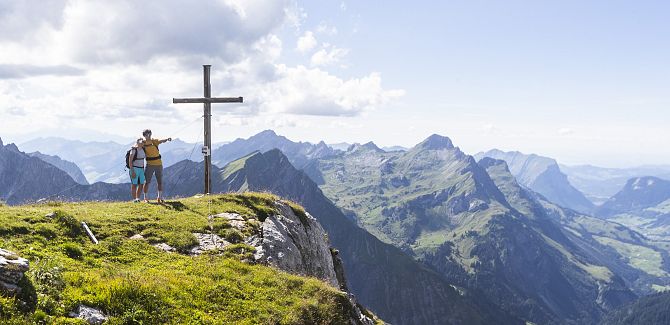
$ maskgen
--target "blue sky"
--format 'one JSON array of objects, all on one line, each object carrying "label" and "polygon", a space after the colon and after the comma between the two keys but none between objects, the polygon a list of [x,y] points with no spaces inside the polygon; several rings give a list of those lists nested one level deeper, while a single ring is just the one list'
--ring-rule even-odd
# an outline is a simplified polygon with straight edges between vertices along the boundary
[{"label": "blue sky", "polygon": [[[208,1],[208,14],[196,10],[186,1],[173,0],[140,5],[127,2],[125,6],[62,0],[47,2],[54,7],[37,13],[29,5],[0,7],[0,16],[15,18],[0,27],[22,37],[0,36],[4,54],[0,54],[0,112],[3,117],[1,138],[21,139],[37,129],[46,135],[63,134],[64,124],[74,136],[100,132],[122,136],[149,124],[160,133],[169,134],[199,116],[199,106],[175,107],[168,102],[171,97],[200,95],[201,63],[213,63],[213,88],[215,95],[246,96],[246,105],[215,108],[215,141],[230,140],[270,128],[297,141],[364,142],[371,140],[381,145],[413,145],[434,132],[449,136],[465,151],[472,154],[495,147],[551,156],[564,163],[621,166],[670,163],[667,125],[670,120],[670,3],[665,1],[309,1]],[[168,18],[190,9],[197,18],[172,24],[140,20],[148,10],[159,10]],[[177,136],[197,141],[200,125],[196,123]],[[100,22],[95,13],[100,10],[119,14],[110,22]],[[49,110],[44,107],[55,100],[67,103]],[[197,31],[214,40],[190,38]],[[30,115],[47,114],[37,125]],[[39,61],[42,70],[25,67]],[[94,37],[96,30],[111,37]],[[19,72],[30,76],[9,78]],[[129,37],[128,31],[144,31]],[[83,25],[90,33],[80,31]]]}]

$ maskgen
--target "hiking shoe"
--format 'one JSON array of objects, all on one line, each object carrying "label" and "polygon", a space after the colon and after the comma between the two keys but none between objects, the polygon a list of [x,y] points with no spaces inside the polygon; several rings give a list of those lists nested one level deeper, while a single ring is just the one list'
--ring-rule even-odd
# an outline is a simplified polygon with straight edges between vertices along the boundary
[{"label": "hiking shoe", "polygon": [[140,201],[140,199],[135,199],[134,198],[133,203],[139,203]]}]

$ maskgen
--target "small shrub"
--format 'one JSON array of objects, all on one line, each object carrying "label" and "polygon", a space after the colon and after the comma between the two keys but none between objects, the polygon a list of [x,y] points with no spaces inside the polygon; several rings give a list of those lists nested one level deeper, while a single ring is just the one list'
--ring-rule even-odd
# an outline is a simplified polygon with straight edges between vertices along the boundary
[{"label": "small shrub", "polygon": [[229,222],[223,218],[215,218],[211,223],[211,224],[206,225],[203,230],[204,232],[208,232],[211,230],[213,233],[220,234],[224,229],[231,228],[231,226]]},{"label": "small shrub", "polygon": [[256,251],[255,247],[245,244],[241,243],[239,244],[234,244],[226,246],[223,250],[223,256],[227,258],[233,258],[241,260],[253,260],[254,254]]},{"label": "small shrub", "polygon": [[244,236],[238,229],[232,228],[226,228],[219,232],[219,235],[229,242],[233,244],[236,244],[241,242],[244,240]]},{"label": "small shrub", "polygon": [[53,220],[62,227],[66,235],[73,238],[82,235],[82,228],[78,220],[72,216],[65,213],[63,211],[57,210],[54,214]]},{"label": "small shrub", "polygon": [[283,201],[289,206],[293,212],[300,220],[305,226],[308,225],[308,219],[307,214],[304,208],[300,205],[294,202],[290,201]]},{"label": "small shrub", "polygon": [[36,310],[32,317],[33,322],[36,324],[47,324],[48,318],[48,317],[47,313],[41,310]]},{"label": "small shrub", "polygon": [[73,243],[66,243],[62,245],[65,254],[69,257],[73,259],[80,259],[83,255],[83,253],[79,246]]},{"label": "small shrub", "polygon": [[187,253],[191,248],[199,243],[196,237],[192,233],[184,231],[179,231],[177,232],[167,233],[164,238],[167,244],[173,247],[178,251],[183,253]]},{"label": "small shrub", "polygon": [[21,313],[17,307],[17,301],[13,298],[7,297],[0,295],[0,321],[12,319],[16,317],[19,317]]},{"label": "small shrub", "polygon": [[102,303],[107,311],[113,316],[119,317],[122,324],[160,324],[167,323],[169,318],[170,305],[166,296],[156,285],[149,285],[145,281],[129,278],[113,284],[103,294],[103,299]]},{"label": "small shrub", "polygon": [[40,224],[35,227],[35,233],[38,234],[47,239],[52,239],[57,237],[57,229],[51,224]]},{"label": "small shrub", "polygon": [[111,236],[104,239],[105,240],[100,243],[100,248],[108,253],[112,255],[117,255],[119,254],[121,250],[121,246],[123,245],[123,237],[119,236],[114,235],[116,236]]}]

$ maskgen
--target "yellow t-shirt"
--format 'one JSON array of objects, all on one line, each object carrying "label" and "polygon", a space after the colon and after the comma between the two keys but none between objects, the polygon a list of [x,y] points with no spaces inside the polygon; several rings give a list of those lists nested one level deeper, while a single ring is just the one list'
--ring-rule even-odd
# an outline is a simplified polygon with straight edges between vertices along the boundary
[{"label": "yellow t-shirt", "polygon": [[162,165],[162,160],[160,159],[161,158],[152,160],[151,158],[154,157],[160,157],[160,153],[158,148],[159,142],[159,140],[154,139],[148,140],[150,141],[145,140],[144,145],[144,150],[146,154],[146,161],[147,165]]}]

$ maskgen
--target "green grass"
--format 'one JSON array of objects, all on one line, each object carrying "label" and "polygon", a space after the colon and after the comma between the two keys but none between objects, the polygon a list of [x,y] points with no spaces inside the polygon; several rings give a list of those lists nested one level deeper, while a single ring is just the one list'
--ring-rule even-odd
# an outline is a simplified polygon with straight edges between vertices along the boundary
[{"label": "green grass", "polygon": [[[165,242],[184,252],[195,242],[192,233],[207,228],[209,213],[235,212],[258,221],[277,212],[273,204],[279,197],[264,193],[226,194],[169,202],[165,205],[122,203],[85,203],[51,204],[14,207],[0,206],[0,246],[30,260],[31,268],[22,284],[24,293],[21,298],[0,297],[0,324],[50,323],[82,323],[65,317],[78,305],[84,304],[102,309],[110,317],[109,324],[348,324],[351,309],[345,294],[316,279],[295,276],[265,266],[244,264],[240,261],[253,255],[253,248],[242,243],[229,246],[220,254],[206,254],[194,257],[176,253],[163,252],[153,247],[152,243]],[[101,243],[95,246],[76,226],[85,220]],[[130,235],[143,234],[147,240],[129,240]],[[223,223],[220,229],[228,229]]]},{"label": "green grass", "polygon": [[667,276],[669,274],[663,270],[663,259],[661,253],[647,247],[626,243],[605,237],[593,236],[597,241],[604,245],[610,246],[627,259],[627,264],[651,275],[662,277]]}]

